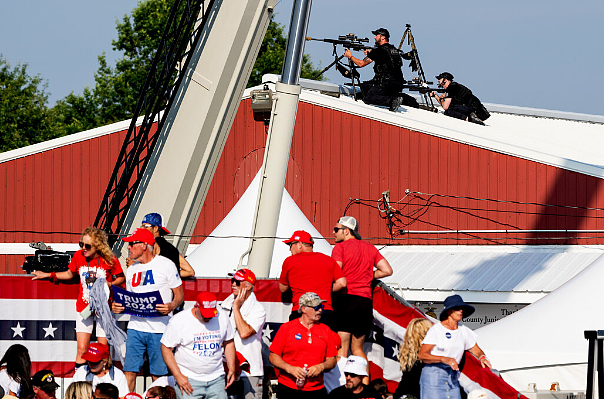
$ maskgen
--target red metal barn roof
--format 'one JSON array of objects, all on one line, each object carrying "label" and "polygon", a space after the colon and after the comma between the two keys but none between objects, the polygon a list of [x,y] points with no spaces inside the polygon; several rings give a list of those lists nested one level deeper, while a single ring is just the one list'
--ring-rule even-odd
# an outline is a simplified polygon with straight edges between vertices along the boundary
[{"label": "red metal barn roof", "polygon": [[[422,110],[405,110],[397,114],[344,99],[321,100],[321,95],[308,96],[303,92],[298,111],[285,187],[306,216],[325,237],[330,238],[333,225],[345,210],[359,220],[361,234],[375,244],[603,244],[604,240],[593,233],[488,233],[483,230],[604,230],[600,209],[604,208],[602,177],[571,170],[563,165],[553,165],[545,155],[542,162],[519,151],[519,155],[482,144],[480,137],[462,132],[463,136],[447,136],[446,131],[464,129],[487,136],[496,130],[467,123]],[[24,243],[42,241],[53,243],[76,242],[82,229],[93,222],[128,125],[124,122],[2,154],[0,158],[0,197],[5,205],[0,217],[0,243]],[[237,201],[260,167],[266,136],[264,124],[254,121],[249,98],[243,98],[191,242],[198,243],[215,228]],[[481,230],[475,233],[439,234],[405,234],[391,240],[387,226],[375,207],[384,190],[390,190],[392,206],[400,212],[398,230]],[[0,273],[15,273],[23,260],[22,252],[2,245]],[[589,124],[574,122],[573,129]],[[406,189],[427,194],[406,194]],[[505,116],[510,118],[539,119],[522,116]],[[363,200],[349,206],[351,198]],[[585,237],[581,239],[559,238],[568,236]]]}]

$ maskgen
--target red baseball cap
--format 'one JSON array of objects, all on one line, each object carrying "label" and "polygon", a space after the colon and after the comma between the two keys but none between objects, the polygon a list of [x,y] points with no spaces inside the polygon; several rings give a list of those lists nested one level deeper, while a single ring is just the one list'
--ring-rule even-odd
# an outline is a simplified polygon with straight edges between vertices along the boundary
[{"label": "red baseball cap", "polygon": [[122,238],[123,241],[128,242],[132,242],[139,241],[153,246],[155,243],[155,239],[152,233],[148,230],[141,228],[137,228],[134,233],[127,237]]},{"label": "red baseball cap", "polygon": [[314,244],[314,241],[309,233],[303,230],[298,230],[300,231],[295,231],[290,239],[282,241],[286,244],[289,244],[293,242],[300,242],[310,244]]},{"label": "red baseball cap", "polygon": [[253,285],[255,285],[256,280],[256,276],[255,275],[250,269],[245,268],[243,269],[237,270],[232,276],[235,280],[242,281],[247,281],[251,283]]},{"label": "red baseball cap", "polygon": [[127,393],[124,397],[124,399],[143,399],[143,398],[140,394],[133,392],[129,392],[131,393]]},{"label": "red baseball cap", "polygon": [[207,292],[203,292],[197,295],[196,301],[196,305],[199,309],[201,314],[204,318],[214,318],[217,314],[216,306],[217,304],[217,299],[214,293]]},{"label": "red baseball cap", "polygon": [[82,355],[82,358],[93,363],[97,363],[103,359],[110,357],[110,351],[108,346],[100,343],[93,343],[89,345],[87,352]]}]

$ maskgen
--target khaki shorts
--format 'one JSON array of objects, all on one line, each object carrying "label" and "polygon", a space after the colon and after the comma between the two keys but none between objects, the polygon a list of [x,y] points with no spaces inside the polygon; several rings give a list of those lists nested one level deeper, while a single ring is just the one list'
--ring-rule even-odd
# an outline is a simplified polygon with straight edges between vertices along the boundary
[{"label": "khaki shorts", "polygon": [[[75,323],[76,321],[76,334],[81,332],[85,333],[92,334],[94,324],[97,319],[96,315],[92,315],[85,319],[83,319],[79,312],[76,312]],[[99,322],[96,322],[96,337],[106,337],[106,334]]]}]

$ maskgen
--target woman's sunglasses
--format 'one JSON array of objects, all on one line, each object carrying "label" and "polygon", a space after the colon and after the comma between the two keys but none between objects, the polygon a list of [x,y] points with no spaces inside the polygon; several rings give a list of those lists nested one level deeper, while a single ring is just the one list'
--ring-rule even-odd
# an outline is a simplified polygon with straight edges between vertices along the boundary
[{"label": "woman's sunglasses", "polygon": [[80,248],[85,248],[86,250],[90,250],[92,249],[92,245],[90,244],[85,243],[81,241],[79,243]]}]

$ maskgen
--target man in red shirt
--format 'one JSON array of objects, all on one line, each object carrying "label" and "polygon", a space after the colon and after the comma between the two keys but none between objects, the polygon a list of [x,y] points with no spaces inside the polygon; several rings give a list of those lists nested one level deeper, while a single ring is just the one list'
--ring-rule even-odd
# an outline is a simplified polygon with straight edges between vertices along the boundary
[{"label": "man in red shirt", "polygon": [[392,275],[393,271],[389,263],[374,246],[362,240],[358,232],[358,224],[355,218],[350,216],[345,216],[340,218],[334,229],[335,240],[336,244],[332,253],[332,257],[340,266],[347,281],[347,293],[334,296],[334,303],[338,333],[342,341],[342,346],[339,352],[339,356],[348,357],[349,347],[352,354],[367,359],[363,349],[364,341],[371,328],[373,319],[372,294],[371,284],[373,279],[378,279]]},{"label": "man in red shirt", "polygon": [[300,296],[299,305],[301,312],[301,317],[283,324],[279,329],[270,347],[269,360],[278,373],[278,399],[324,399],[327,394],[323,380],[323,372],[332,369],[335,365],[337,352],[334,333],[326,326],[320,322],[324,301],[316,293],[308,292]]},{"label": "man in red shirt", "polygon": [[293,305],[289,321],[301,317],[298,302],[303,293],[314,292],[325,300],[324,307],[320,321],[335,331],[331,293],[345,288],[347,283],[340,267],[332,258],[322,253],[313,252],[314,240],[307,231],[295,231],[290,239],[284,241],[290,248],[292,255],[284,261],[279,281],[279,290],[284,292],[291,288],[293,295],[292,301]]}]

